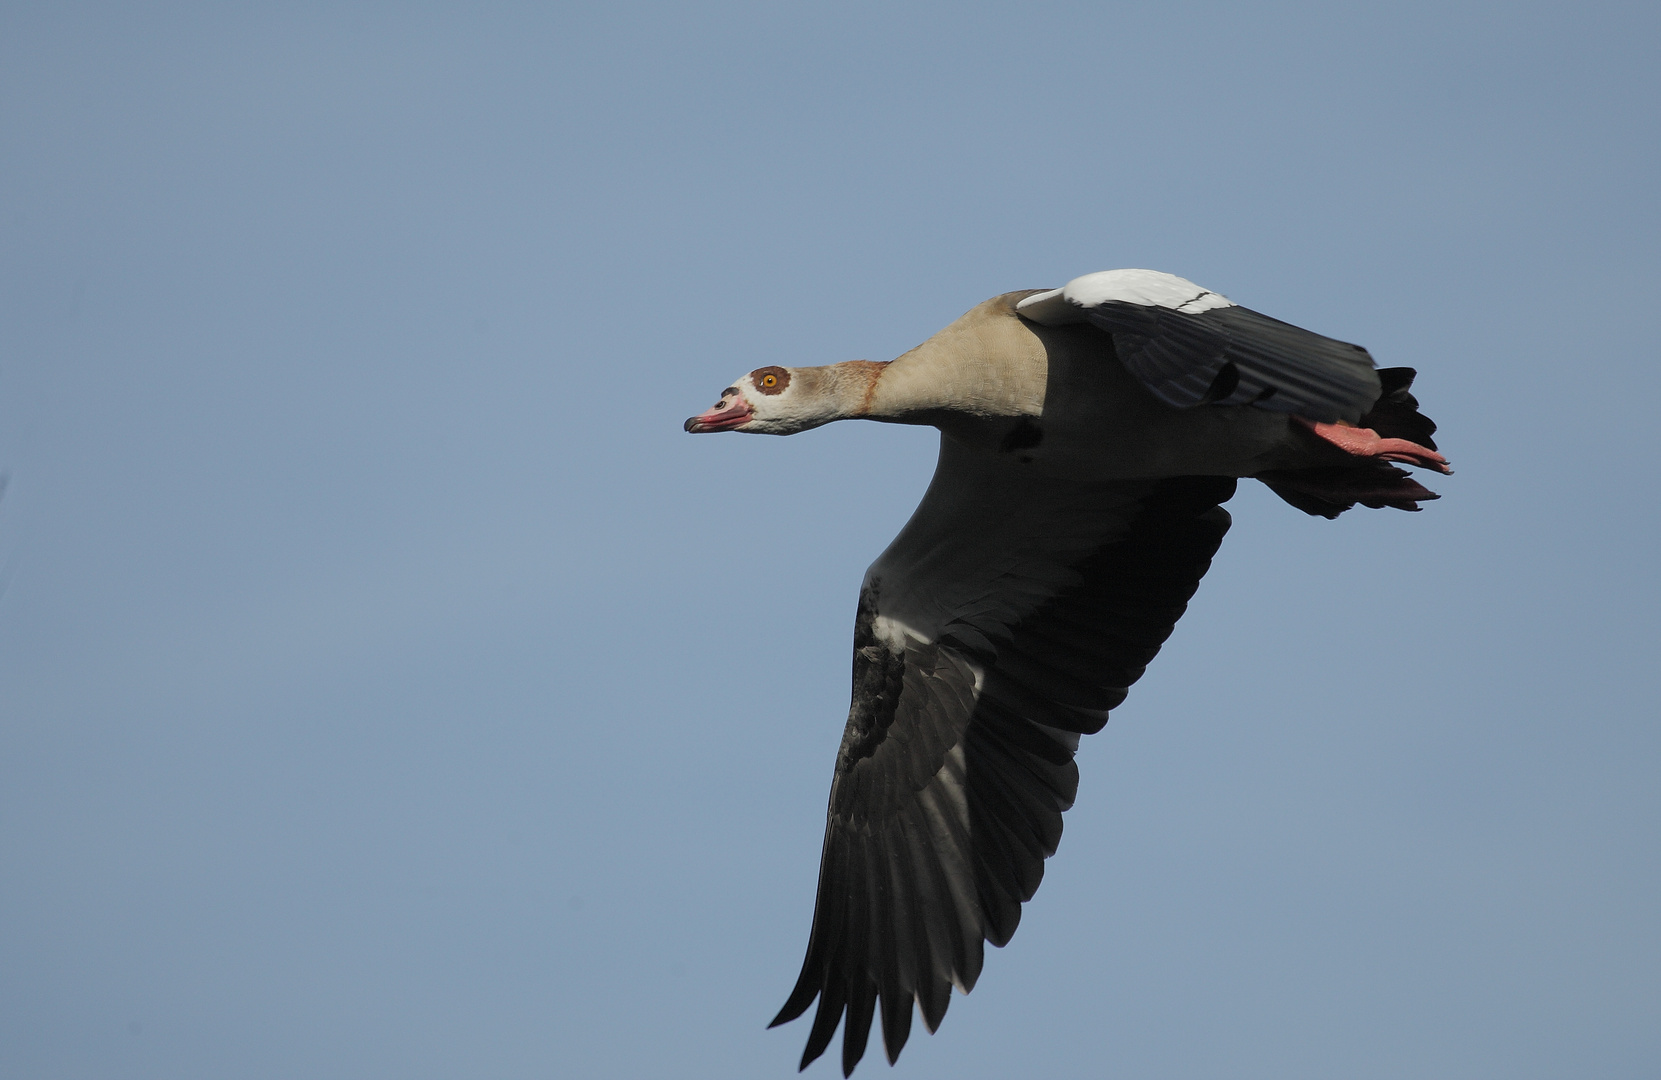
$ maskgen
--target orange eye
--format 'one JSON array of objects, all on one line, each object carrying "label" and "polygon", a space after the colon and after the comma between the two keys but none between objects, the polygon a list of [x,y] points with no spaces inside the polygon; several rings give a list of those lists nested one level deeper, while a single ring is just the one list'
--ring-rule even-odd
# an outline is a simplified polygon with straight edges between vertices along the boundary
[{"label": "orange eye", "polygon": [[791,383],[791,375],[788,369],[776,366],[768,366],[751,372],[752,385],[756,391],[764,395],[776,395],[784,392]]}]

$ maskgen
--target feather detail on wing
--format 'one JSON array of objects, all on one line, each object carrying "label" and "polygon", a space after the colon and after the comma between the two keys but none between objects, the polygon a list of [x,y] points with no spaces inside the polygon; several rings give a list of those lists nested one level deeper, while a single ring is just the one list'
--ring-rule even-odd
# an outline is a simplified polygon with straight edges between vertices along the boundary
[{"label": "feather detail on wing", "polygon": [[931,1033],[946,1013],[952,986],[968,993],[981,971],[984,941],[1007,943],[1057,846],[1079,779],[1073,759],[1081,735],[1098,731],[1172,631],[1229,526],[1220,504],[1233,494],[1235,480],[1210,477],[1089,485],[1031,479],[1018,467],[942,440],[941,465],[913,519],[868,573],[856,619],[852,705],[831,791],[813,927],[799,981],[773,1024],[794,1020],[819,1000],[801,1066],[823,1054],[844,1017],[843,1070],[847,1076],[863,1054],[879,1004],[888,1059],[894,1062],[909,1035],[914,1000]]},{"label": "feather detail on wing", "polygon": [[1180,409],[1209,404],[1249,405],[1297,415],[1320,422],[1356,422],[1380,396],[1381,386],[1369,353],[1360,346],[1329,338],[1240,306],[1185,279],[1149,270],[1114,270],[1078,277],[1062,288],[1028,296],[1016,306],[1021,316],[1046,325],[1086,323],[1112,335],[1119,360],[1162,402]]}]

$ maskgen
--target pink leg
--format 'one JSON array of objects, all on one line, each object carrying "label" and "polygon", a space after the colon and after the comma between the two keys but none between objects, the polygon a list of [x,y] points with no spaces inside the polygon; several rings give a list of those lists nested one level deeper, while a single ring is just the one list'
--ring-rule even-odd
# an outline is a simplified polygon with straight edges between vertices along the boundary
[{"label": "pink leg", "polygon": [[1404,439],[1382,438],[1372,429],[1338,424],[1318,423],[1299,417],[1295,417],[1318,437],[1357,457],[1375,458],[1405,463],[1446,473],[1452,472],[1445,457],[1438,452]]}]

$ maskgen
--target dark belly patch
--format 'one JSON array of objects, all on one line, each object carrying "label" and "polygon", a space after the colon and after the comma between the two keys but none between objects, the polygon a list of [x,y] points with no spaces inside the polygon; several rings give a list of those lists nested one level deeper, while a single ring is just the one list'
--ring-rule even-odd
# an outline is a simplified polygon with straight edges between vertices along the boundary
[{"label": "dark belly patch", "polygon": [[1007,453],[1035,448],[1042,443],[1044,436],[1041,426],[1029,417],[1021,417],[1003,438],[999,445],[999,452]]}]

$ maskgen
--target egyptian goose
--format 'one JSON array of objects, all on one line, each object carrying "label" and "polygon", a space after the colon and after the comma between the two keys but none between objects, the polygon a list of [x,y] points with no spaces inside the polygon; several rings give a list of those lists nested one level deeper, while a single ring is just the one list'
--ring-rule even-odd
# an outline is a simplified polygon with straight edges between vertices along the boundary
[{"label": "egyptian goose", "polygon": [[1099,731],[1174,628],[1231,523],[1223,504],[1241,477],[1257,477],[1302,511],[1332,517],[1358,503],[1412,510],[1435,496],[1389,462],[1449,471],[1411,394],[1412,369],[1376,370],[1367,351],[1269,318],[1175,275],[1132,269],[1083,275],[1059,289],[1015,291],[988,300],[893,362],[759,368],[733,382],[715,406],[686,422],[686,431],[790,434],[851,417],[940,428],[938,469],[916,513],[864,576],[854,629],[851,707],[832,782],[814,918],[800,979],[772,1025],[795,1019],[819,999],[801,1067],[823,1053],[845,1013],[842,1065],[847,1076],[863,1054],[879,1000],[887,1058],[894,1063],[909,1035],[915,1000],[931,1033],[944,1018],[952,985],[967,994],[982,969],[983,943],[1007,944],[1056,847],[1079,781],[1074,757],[1081,735]]}]

